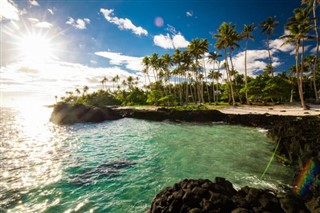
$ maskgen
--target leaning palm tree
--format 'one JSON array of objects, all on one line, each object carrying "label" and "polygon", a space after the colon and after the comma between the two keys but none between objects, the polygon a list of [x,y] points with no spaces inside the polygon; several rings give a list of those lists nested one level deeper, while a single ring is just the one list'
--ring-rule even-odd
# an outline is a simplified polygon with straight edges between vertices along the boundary
[{"label": "leaning palm tree", "polygon": [[312,4],[313,20],[315,34],[316,48],[315,57],[317,58],[315,59],[313,68],[315,68],[312,70],[313,78],[313,86],[317,103],[319,103],[320,101],[317,90],[316,81],[316,70],[318,66],[319,54],[319,36],[317,20],[316,11],[317,8],[320,4],[320,0],[302,0],[302,4],[307,4],[311,6]]},{"label": "leaning palm tree", "polygon": [[[273,17],[268,17],[266,20],[260,23],[260,27],[262,28],[261,33],[266,33],[267,37],[266,44],[267,42],[267,47],[269,58],[269,63],[272,67],[272,57],[270,51],[270,37],[274,32],[275,27],[279,25],[279,22]],[[272,71],[272,76],[274,76],[274,74]]]},{"label": "leaning palm tree", "polygon": [[[307,39],[311,39],[312,37],[308,35],[308,32],[314,27],[309,25],[310,20],[309,16],[311,11],[307,8],[298,8],[293,11],[294,12],[294,16],[290,18],[289,19],[285,27],[291,33],[280,37],[286,39],[283,45],[290,43],[294,43],[295,47],[296,74],[299,94],[301,105],[303,109],[307,109],[307,107],[304,100],[303,89],[303,74],[304,66],[302,62],[304,61],[304,41]],[[301,46],[302,51],[301,56],[301,64],[299,61],[299,50]]]},{"label": "leaning palm tree", "polygon": [[222,49],[224,52],[226,75],[227,73],[227,78],[229,89],[229,104],[232,100],[232,105],[236,105],[235,99],[234,97],[234,93],[230,70],[227,51],[229,48],[229,53],[230,57],[234,46],[236,45],[236,41],[238,41],[239,37],[240,36],[236,33],[235,26],[230,23],[223,22],[218,29],[218,34],[215,34],[213,37],[217,39],[217,40],[214,46],[220,50]]},{"label": "leaning palm tree", "polygon": [[248,41],[249,39],[254,40],[254,38],[252,34],[255,28],[254,24],[252,24],[246,25],[245,23],[242,33],[242,37],[245,38],[246,42],[245,51],[245,95],[247,104],[249,104],[249,102],[247,90],[247,74],[248,76],[247,67],[247,53]]}]

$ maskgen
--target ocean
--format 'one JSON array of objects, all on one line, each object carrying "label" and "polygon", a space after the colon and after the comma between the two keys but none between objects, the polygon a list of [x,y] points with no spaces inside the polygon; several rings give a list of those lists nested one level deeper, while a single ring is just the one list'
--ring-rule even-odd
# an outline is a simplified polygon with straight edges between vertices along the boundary
[{"label": "ocean", "polygon": [[266,137],[266,132],[260,129],[216,123],[206,124],[189,123],[157,122],[125,118],[125,119],[94,124],[79,124],[67,126],[59,126],[49,122],[50,113],[52,109],[43,107],[1,108],[0,136],[1,134],[0,153],[0,212],[67,212],[146,212],[150,206],[153,197],[165,187],[186,178],[198,178],[214,180],[216,176],[228,178],[237,188],[247,185],[262,188],[279,189],[283,186],[293,182],[293,170],[274,161],[263,179],[260,178],[272,154],[274,143]]}]

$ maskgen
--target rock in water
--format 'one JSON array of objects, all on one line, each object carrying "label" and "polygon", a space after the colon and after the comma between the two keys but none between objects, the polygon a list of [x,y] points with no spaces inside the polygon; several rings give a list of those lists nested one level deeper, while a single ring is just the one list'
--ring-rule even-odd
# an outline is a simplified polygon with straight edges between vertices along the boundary
[{"label": "rock in water", "polygon": [[50,121],[51,121],[57,124],[69,124],[89,122],[102,122],[106,120],[114,120],[122,118],[122,116],[117,112],[107,107],[99,107],[87,106],[80,104],[73,105],[64,103],[55,106],[53,111],[51,115]]},{"label": "rock in water", "polygon": [[[234,189],[232,183],[223,178],[217,177],[214,182],[200,179],[198,180],[186,179],[176,184],[172,187],[168,187],[164,189],[158,194],[155,197],[152,202],[151,207],[148,213],[165,213],[188,212],[227,212],[238,213],[261,212],[275,212],[279,213],[290,212],[309,212],[303,201],[296,197],[292,197],[286,196],[280,200],[275,194],[268,190],[262,190],[249,187],[245,187],[238,191]],[[294,206],[294,211],[291,210]]]}]

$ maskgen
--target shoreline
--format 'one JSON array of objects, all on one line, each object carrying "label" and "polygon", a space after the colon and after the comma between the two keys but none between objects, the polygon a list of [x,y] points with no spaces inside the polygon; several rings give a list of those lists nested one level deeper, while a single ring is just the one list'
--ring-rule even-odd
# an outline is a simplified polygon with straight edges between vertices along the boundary
[{"label": "shoreline", "polygon": [[[250,114],[259,114],[257,115],[266,114],[282,116],[320,116],[320,105],[313,104],[309,104],[310,109],[308,110],[304,110],[298,105],[277,105],[269,106],[247,105],[243,105],[232,107],[234,106],[228,106],[226,107],[217,105],[220,107],[216,109],[212,109],[210,108],[206,110],[216,110],[221,112],[225,114],[229,114],[234,115],[239,114],[243,115]],[[122,110],[123,109],[141,110],[150,111],[156,111],[160,109],[166,109],[170,110],[175,108],[169,108],[171,107],[166,108],[153,106],[118,106],[114,107],[111,108],[113,108]],[[196,111],[198,110],[193,110]]]}]

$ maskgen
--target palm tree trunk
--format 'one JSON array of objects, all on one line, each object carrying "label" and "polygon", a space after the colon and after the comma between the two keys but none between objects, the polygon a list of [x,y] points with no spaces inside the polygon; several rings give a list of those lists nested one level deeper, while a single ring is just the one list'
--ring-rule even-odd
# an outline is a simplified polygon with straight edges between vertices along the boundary
[{"label": "palm tree trunk", "polygon": [[216,91],[216,101],[218,104],[219,100],[219,91],[218,93],[219,89],[219,78],[217,78]]},{"label": "palm tree trunk", "polygon": [[[267,47],[269,58],[270,64],[272,67],[272,59],[270,51],[270,47],[268,46],[270,46],[269,42],[270,44],[269,38],[270,36],[268,32],[267,37]],[[274,73],[272,68],[271,73],[272,77],[274,77]]]},{"label": "palm tree trunk", "polygon": [[186,105],[188,105],[189,99],[188,95],[189,96],[188,92],[189,93],[188,79],[187,74],[188,73],[185,73],[186,83]]},{"label": "palm tree trunk", "polygon": [[212,83],[211,81],[213,95],[213,102],[216,102],[215,90],[214,79],[213,77],[212,79]]},{"label": "palm tree trunk", "polygon": [[230,91],[231,95],[232,105],[235,106],[235,101],[233,89],[233,86],[230,74],[230,71],[228,63],[228,59],[227,55],[226,48],[224,48],[225,54],[226,68],[227,78],[229,82]]},{"label": "palm tree trunk", "polygon": [[[300,44],[300,40],[297,40],[296,43],[295,59],[296,61],[296,72],[298,88],[299,95],[301,103],[301,106],[304,108],[302,109],[306,109],[306,108],[303,95],[302,80],[302,73],[300,73],[299,68],[299,52]],[[301,66],[302,69],[303,65],[303,63]]]},{"label": "palm tree trunk", "polygon": [[319,38],[316,14],[317,0],[314,0],[313,3],[313,9],[314,27],[315,33],[316,45],[316,49],[314,66],[313,73],[313,84],[314,90],[316,101],[316,103],[320,103],[320,100],[318,94],[316,83],[316,73],[317,65],[319,57]]},{"label": "palm tree trunk", "polygon": [[211,103],[210,96],[209,87],[207,83],[207,76],[205,64],[205,60],[203,60],[204,66],[204,75],[205,81],[207,92],[209,104]]},{"label": "palm tree trunk", "polygon": [[245,58],[245,96],[247,104],[249,104],[248,96],[247,87],[247,51],[248,41],[248,37],[246,40]]}]

